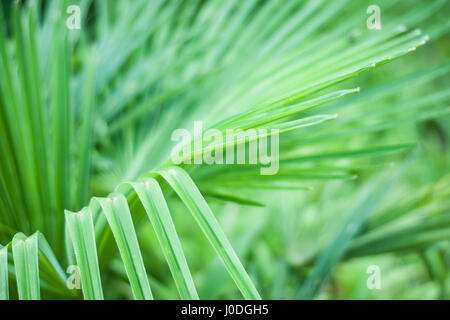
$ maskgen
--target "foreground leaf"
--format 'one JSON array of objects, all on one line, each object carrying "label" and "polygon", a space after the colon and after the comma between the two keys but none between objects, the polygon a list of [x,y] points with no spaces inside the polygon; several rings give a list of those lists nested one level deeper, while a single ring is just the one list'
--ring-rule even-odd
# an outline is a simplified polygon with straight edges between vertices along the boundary
[{"label": "foreground leaf", "polygon": [[107,219],[112,231],[125,267],[126,272],[130,282],[134,297],[137,299],[153,299],[145,268],[142,257],[133,223],[126,199],[121,193],[113,193],[107,198],[93,198],[101,207]]},{"label": "foreground leaf", "polygon": [[84,208],[83,210],[76,212],[65,211],[66,220],[71,237],[75,253],[77,263],[80,269],[80,273],[83,295],[86,300],[103,300],[103,293],[100,276],[94,230],[92,218],[92,214],[90,208]]},{"label": "foreground leaf", "polygon": [[241,263],[239,259],[211,210],[196,186],[188,174],[182,168],[170,166],[157,171],[171,186],[191,212],[193,216],[219,256],[241,292],[246,299],[261,299],[261,298],[250,278]]},{"label": "foreground leaf", "polygon": [[8,277],[8,245],[4,246],[0,246],[0,300],[8,300],[9,298]]},{"label": "foreground leaf", "polygon": [[144,181],[131,184],[137,194],[145,209],[154,229],[159,242],[163,250],[164,255],[167,261],[179,293],[182,299],[199,299],[183,250],[165,200],[159,185],[155,179],[147,179]]},{"label": "foreground leaf", "polygon": [[17,282],[18,294],[20,300],[40,300],[40,294],[39,268],[38,261],[38,237],[37,232],[28,238],[22,233],[17,233],[12,240],[12,248],[14,260],[15,271]]}]

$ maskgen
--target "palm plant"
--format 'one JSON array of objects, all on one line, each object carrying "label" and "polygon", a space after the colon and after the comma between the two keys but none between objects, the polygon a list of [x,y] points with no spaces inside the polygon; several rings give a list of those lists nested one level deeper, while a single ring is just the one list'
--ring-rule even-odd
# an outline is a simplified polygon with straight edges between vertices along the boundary
[{"label": "palm plant", "polygon": [[[416,1],[414,6],[401,1],[378,1],[382,12],[382,30],[367,30],[367,3],[346,1],[200,1],[96,1],[74,1],[30,1],[5,3],[1,7],[0,54],[0,188],[0,298],[38,299],[169,298],[312,298],[331,295],[332,275],[340,275],[339,268],[352,267],[351,262],[386,254],[389,259],[415,259],[409,265],[428,267],[429,278],[439,287],[438,297],[448,297],[446,269],[450,228],[448,196],[450,192],[448,139],[449,128],[448,51],[448,23],[444,14],[448,1]],[[196,119],[215,129],[280,129],[280,171],[275,175],[259,176],[259,167],[252,165],[175,165],[171,160],[171,133],[178,128],[191,128]],[[67,6],[78,4],[83,21],[80,30],[66,28]],[[71,265],[79,266],[82,291],[68,289],[66,268]],[[438,132],[443,148],[437,145],[434,132]],[[233,146],[249,144],[249,140],[233,142]]]}]

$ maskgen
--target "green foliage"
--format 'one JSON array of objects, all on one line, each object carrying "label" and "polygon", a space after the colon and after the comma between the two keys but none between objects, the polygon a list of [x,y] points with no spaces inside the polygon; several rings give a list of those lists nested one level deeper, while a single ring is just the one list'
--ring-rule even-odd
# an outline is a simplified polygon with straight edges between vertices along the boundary
[{"label": "green foliage", "polygon": [[[3,2],[0,6],[0,262],[0,299],[131,299],[195,299],[242,298],[249,299],[350,298],[449,298],[450,292],[448,272],[450,245],[449,56],[448,1],[377,1],[381,9],[382,30],[369,30],[366,25],[368,1],[261,1],[65,0]],[[178,128],[191,129],[196,119],[221,132],[231,129],[277,129],[280,133],[280,168],[276,175],[260,175],[259,165],[176,165],[171,161],[172,132]],[[371,292],[366,286],[366,266],[378,264],[383,271],[383,290]],[[68,289],[65,268],[75,264],[79,267],[82,291]],[[74,4],[81,7],[81,30],[66,27],[67,7]],[[234,148],[245,147],[265,133],[221,145]],[[187,156],[193,158],[216,147],[205,140],[202,147]]]}]

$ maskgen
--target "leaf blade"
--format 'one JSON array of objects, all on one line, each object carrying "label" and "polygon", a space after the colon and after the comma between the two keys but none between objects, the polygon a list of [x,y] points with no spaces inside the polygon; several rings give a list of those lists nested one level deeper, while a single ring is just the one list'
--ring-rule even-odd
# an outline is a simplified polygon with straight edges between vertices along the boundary
[{"label": "leaf blade", "polygon": [[153,298],[147,276],[137,238],[126,199],[121,193],[112,193],[109,198],[93,198],[93,200],[99,203],[107,219],[112,231],[118,247],[135,299],[141,299],[152,300]]},{"label": "leaf blade", "polygon": [[83,210],[76,212],[65,211],[66,220],[71,237],[75,253],[77,263],[80,269],[80,273],[83,295],[86,300],[103,300],[103,293],[100,276],[94,230],[92,218],[92,214],[89,208],[84,208]]},{"label": "leaf blade", "polygon": [[18,233],[13,237],[12,244],[12,249],[14,260],[15,271],[19,298],[21,300],[40,300],[40,295],[39,267],[38,265],[38,238],[36,233],[27,238],[23,233]]},{"label": "leaf blade", "polygon": [[0,300],[9,300],[8,275],[8,248],[9,244],[5,245],[7,246],[1,246],[0,244]]},{"label": "leaf blade", "polygon": [[162,192],[156,179],[147,179],[140,183],[133,183],[131,184],[141,201],[151,222],[168,264],[180,295],[182,299],[199,299],[185,256],[168,208]]},{"label": "leaf blade", "polygon": [[246,299],[261,299],[259,294],[254,285],[235,252],[208,205],[193,181],[187,173],[182,168],[170,166],[157,171],[171,186],[179,196],[188,208],[205,235],[208,239],[219,256],[244,297]]}]

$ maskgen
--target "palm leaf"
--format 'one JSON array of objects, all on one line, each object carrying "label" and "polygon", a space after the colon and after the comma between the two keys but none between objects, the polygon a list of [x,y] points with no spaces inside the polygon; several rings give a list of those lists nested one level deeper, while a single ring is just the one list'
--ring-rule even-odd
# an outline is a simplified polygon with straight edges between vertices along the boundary
[{"label": "palm leaf", "polygon": [[[447,173],[448,99],[447,79],[450,67],[441,38],[447,36],[450,25],[442,15],[448,5],[446,1],[418,2],[409,7],[398,1],[379,1],[383,14],[383,30],[366,31],[365,3],[314,1],[177,1],[173,2],[137,0],[131,4],[124,0],[109,3],[81,0],[82,27],[79,31],[66,28],[66,1],[32,1],[0,6],[0,150],[0,242],[6,246],[0,246],[0,299],[15,298],[15,285],[9,286],[9,277],[16,280],[19,299],[60,298],[79,298],[77,291],[68,290],[63,266],[78,264],[84,299],[110,297],[149,299],[157,297],[196,299],[208,292],[208,298],[237,298],[236,287],[245,299],[280,297],[317,297],[333,270],[343,261],[380,254],[418,254],[432,281],[439,283],[442,298],[445,294],[445,260],[434,253],[450,249],[434,248],[448,240],[448,188],[435,181]],[[178,128],[190,128],[195,120],[203,120],[206,129],[258,129],[253,133],[231,142],[212,144],[198,136],[188,142],[196,147],[182,160],[192,160],[217,148],[246,147],[255,140],[280,133],[280,168],[276,174],[259,176],[259,165],[174,165],[169,154],[172,148],[171,133]],[[411,146],[424,146],[426,150],[415,159],[413,168],[388,191],[382,178],[394,162],[400,162]],[[222,269],[203,247],[207,242],[192,229],[186,207],[226,269]],[[403,205],[401,193],[417,189],[428,185],[431,191],[409,197],[411,201]],[[326,191],[336,183],[344,196],[333,198]],[[368,191],[355,206],[359,187]],[[127,279],[132,291],[119,289]],[[215,215],[224,210],[220,225]],[[398,79],[384,81],[398,72]],[[208,204],[204,197],[219,200]],[[145,232],[152,227],[156,237]],[[12,257],[7,255],[11,243]]]}]

